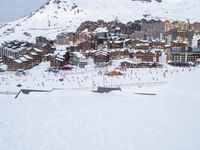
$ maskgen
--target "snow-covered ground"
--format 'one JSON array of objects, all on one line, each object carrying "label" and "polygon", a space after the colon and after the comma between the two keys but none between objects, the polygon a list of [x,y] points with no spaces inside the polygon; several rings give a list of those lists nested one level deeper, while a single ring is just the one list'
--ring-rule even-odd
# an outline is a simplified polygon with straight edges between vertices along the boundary
[{"label": "snow-covered ground", "polygon": [[[0,149],[5,150],[23,150],[27,149],[32,150],[42,150],[46,149],[53,150],[60,150],[64,149],[77,150],[83,149],[92,150],[130,150],[134,149],[141,150],[184,150],[199,149],[200,129],[200,123],[199,119],[200,115],[200,106],[199,95],[200,81],[199,77],[200,71],[200,67],[190,68],[176,68],[168,66],[161,69],[129,69],[123,72],[124,75],[120,77],[113,77],[112,84],[117,84],[122,86],[122,92],[118,91],[105,94],[91,93],[93,80],[96,85],[102,85],[103,77],[100,73],[107,69],[94,69],[92,66],[85,69],[75,69],[72,71],[61,72],[56,75],[52,73],[45,72],[48,64],[44,63],[30,71],[25,77],[19,77],[10,72],[0,73],[0,91],[18,92],[21,88],[44,89],[59,88],[63,89],[47,93],[31,93],[28,95],[20,94],[16,100],[13,95],[0,95]],[[134,93],[149,93],[156,94],[155,96],[139,95]],[[104,76],[107,85],[111,85],[111,78]],[[15,85],[22,84],[20,89]],[[108,70],[113,70],[114,67],[109,67]],[[65,79],[62,82],[58,79]]]}]

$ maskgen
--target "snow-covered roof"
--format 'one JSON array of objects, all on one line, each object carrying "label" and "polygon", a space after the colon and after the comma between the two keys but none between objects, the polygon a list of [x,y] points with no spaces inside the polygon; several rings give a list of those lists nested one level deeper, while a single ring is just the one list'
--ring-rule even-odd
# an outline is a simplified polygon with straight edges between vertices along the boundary
[{"label": "snow-covered roof", "polygon": [[108,31],[106,27],[101,27],[97,28],[94,32],[99,33],[107,33]]},{"label": "snow-covered roof", "polygon": [[167,45],[166,43],[165,47],[171,47],[171,45]]},{"label": "snow-covered roof", "polygon": [[47,55],[43,55],[47,57],[48,56],[54,56],[56,54],[45,54]]},{"label": "snow-covered roof", "polygon": [[129,63],[133,63],[134,62],[129,59],[124,59],[120,61],[120,63],[125,62]]},{"label": "snow-covered roof", "polygon": [[118,44],[123,43],[123,41],[114,41],[114,43]]},{"label": "snow-covered roof", "polygon": [[117,30],[121,30],[120,27],[116,27],[115,29]]},{"label": "snow-covered roof", "polygon": [[83,33],[88,33],[89,31],[87,27],[86,29],[81,32]]},{"label": "snow-covered roof", "polygon": [[137,43],[136,46],[149,46],[149,43]]},{"label": "snow-covered roof", "polygon": [[56,45],[55,48],[56,46],[56,51],[67,50],[65,49],[70,46],[66,45]]},{"label": "snow-covered roof", "polygon": [[12,56],[7,56],[8,58],[13,59],[15,58]]},{"label": "snow-covered roof", "polygon": [[39,55],[39,54],[35,52],[31,52],[31,55],[36,55],[34,56],[38,55]]},{"label": "snow-covered roof", "polygon": [[41,53],[43,52],[41,49],[35,48],[34,49],[35,51]]},{"label": "snow-covered roof", "polygon": [[74,52],[72,53],[78,57],[78,58],[85,59],[85,57],[82,53],[78,52]]},{"label": "snow-covered roof", "polygon": [[127,49],[121,48],[119,49],[112,49],[109,51],[114,52],[120,51],[121,52],[122,52],[126,50]]},{"label": "snow-covered roof", "polygon": [[57,58],[55,59],[61,62],[65,61],[64,60],[60,58]]},{"label": "snow-covered roof", "polygon": [[27,47],[27,50],[31,50],[32,48],[33,47],[29,47],[28,49]]},{"label": "snow-covered roof", "polygon": [[62,56],[66,54],[68,51],[66,50],[57,50],[53,53],[56,55],[62,55]]},{"label": "snow-covered roof", "polygon": [[129,41],[131,41],[131,39],[125,39],[124,41],[125,43]]},{"label": "snow-covered roof", "polygon": [[25,62],[29,61],[24,57],[23,56],[19,58],[21,61]]},{"label": "snow-covered roof", "polygon": [[65,58],[61,55],[57,55],[56,57],[60,59],[64,59]]},{"label": "snow-covered roof", "polygon": [[95,56],[99,55],[103,55],[108,56],[109,54],[109,52],[104,50],[100,50],[95,52]]},{"label": "snow-covered roof", "polygon": [[24,55],[22,56],[29,60],[32,60],[33,58],[27,55]]},{"label": "snow-covered roof", "polygon": [[18,59],[15,59],[14,62],[18,63],[22,63],[22,61]]}]

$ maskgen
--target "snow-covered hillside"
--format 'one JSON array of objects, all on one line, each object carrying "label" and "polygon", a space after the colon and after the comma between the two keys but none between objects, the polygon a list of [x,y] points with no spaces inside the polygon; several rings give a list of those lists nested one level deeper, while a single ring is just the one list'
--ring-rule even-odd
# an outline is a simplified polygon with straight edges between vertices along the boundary
[{"label": "snow-covered hillside", "polygon": [[0,42],[7,40],[17,39],[34,40],[35,36],[41,35],[46,36],[50,38],[55,38],[55,36],[61,32],[68,31],[75,31],[82,21],[91,20],[95,21],[99,19],[103,19],[107,21],[113,20],[117,18],[121,21],[125,22],[137,19],[143,18],[143,14],[150,14],[150,18],[173,19],[180,19],[184,20],[189,19],[192,21],[200,21],[200,16],[198,15],[200,4],[200,0],[187,1],[189,0],[163,0],[163,2],[152,1],[150,2],[126,0],[83,0],[49,0],[46,4],[35,12],[21,19],[1,25],[0,28]]}]

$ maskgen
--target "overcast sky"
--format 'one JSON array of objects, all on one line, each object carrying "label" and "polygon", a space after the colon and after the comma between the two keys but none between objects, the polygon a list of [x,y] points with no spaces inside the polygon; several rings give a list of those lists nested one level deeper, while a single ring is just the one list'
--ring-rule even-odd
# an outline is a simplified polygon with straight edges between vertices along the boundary
[{"label": "overcast sky", "polygon": [[0,0],[0,23],[2,23],[14,20],[24,16],[37,9],[41,6],[46,2],[49,0]]}]

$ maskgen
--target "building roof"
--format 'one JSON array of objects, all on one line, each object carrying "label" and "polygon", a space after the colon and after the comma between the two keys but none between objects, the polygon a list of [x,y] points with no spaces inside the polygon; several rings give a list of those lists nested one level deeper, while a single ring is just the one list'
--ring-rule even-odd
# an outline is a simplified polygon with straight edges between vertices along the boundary
[{"label": "building roof", "polygon": [[132,64],[134,62],[130,60],[123,60],[119,63],[127,63]]},{"label": "building roof", "polygon": [[42,53],[43,51],[37,48],[32,48],[37,52]]},{"label": "building roof", "polygon": [[63,62],[65,60],[58,58],[54,58],[58,61]]},{"label": "building roof", "polygon": [[39,54],[35,52],[31,52],[30,54],[35,56],[39,55]]},{"label": "building roof", "polygon": [[109,56],[109,52],[105,50],[99,50],[95,52],[95,56],[96,56],[100,55]]},{"label": "building roof", "polygon": [[97,28],[94,32],[99,33],[107,33],[108,31],[106,27],[101,27]]},{"label": "building roof", "polygon": [[61,55],[57,55],[56,57],[60,59],[64,59],[65,58]]},{"label": "building roof", "polygon": [[77,55],[75,56],[81,59],[85,59],[85,57],[82,53],[78,52],[73,52],[74,55]]},{"label": "building roof", "polygon": [[19,58],[22,62],[27,62],[28,60],[24,57],[23,56]]},{"label": "building roof", "polygon": [[18,59],[15,59],[14,62],[18,63],[22,63],[22,61]]},{"label": "building roof", "polygon": [[27,55],[24,55],[22,56],[29,60],[32,60],[33,58]]}]

